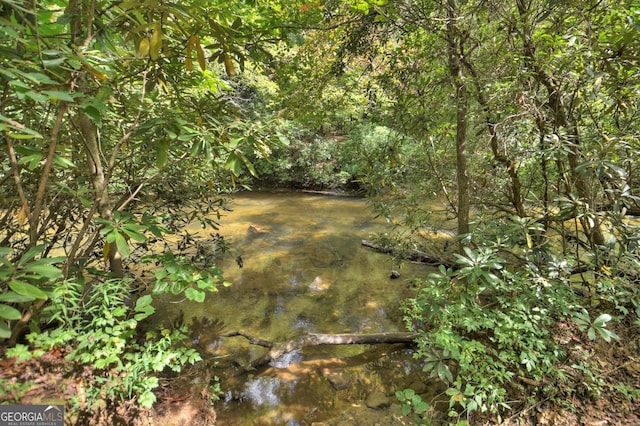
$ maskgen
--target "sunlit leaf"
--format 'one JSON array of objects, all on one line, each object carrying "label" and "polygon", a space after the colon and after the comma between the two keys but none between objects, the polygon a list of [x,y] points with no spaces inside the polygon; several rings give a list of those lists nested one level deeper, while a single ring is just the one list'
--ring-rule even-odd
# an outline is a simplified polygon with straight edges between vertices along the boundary
[{"label": "sunlit leaf", "polygon": [[70,102],[74,102],[74,97],[68,92],[63,91],[47,90],[43,90],[42,93],[49,96],[50,99],[62,100],[63,101]]},{"label": "sunlit leaf", "polygon": [[123,235],[119,233],[115,233],[115,238],[114,238],[117,249],[121,256],[124,258],[128,257],[130,253],[130,249],[128,244],[126,240]]},{"label": "sunlit leaf", "polygon": [[126,225],[122,227],[122,231],[134,241],[141,242],[147,241],[147,237],[139,231],[142,227],[138,225],[134,227],[135,226],[128,226]]},{"label": "sunlit leaf", "polygon": [[142,296],[136,300],[135,310],[138,311],[142,311],[152,304],[153,300],[153,298],[151,295],[147,294],[147,295]]},{"label": "sunlit leaf", "polygon": [[198,290],[191,287],[185,290],[185,296],[190,300],[202,303],[205,299],[205,295],[206,295],[204,291]]},{"label": "sunlit leaf", "polygon": [[241,161],[237,155],[233,152],[231,153],[230,153],[228,157],[224,167],[228,170],[231,171],[234,176],[238,176],[242,173]]},{"label": "sunlit leaf", "polygon": [[156,155],[157,153],[156,162],[157,167],[163,167],[167,164],[168,160],[168,156],[169,144],[167,139],[161,139],[157,146]]},{"label": "sunlit leaf", "polygon": [[199,38],[196,38],[195,45],[198,62],[200,67],[203,72],[206,68],[205,54],[200,42]]},{"label": "sunlit leaf", "polygon": [[43,84],[49,84],[53,85],[57,84],[57,82],[49,77],[45,74],[41,73],[34,72],[30,73],[24,73],[22,76],[36,83]]},{"label": "sunlit leaf", "polygon": [[33,263],[25,266],[25,271],[34,273],[42,277],[50,279],[54,279],[61,278],[63,275],[61,270],[55,266],[43,264],[37,264]]},{"label": "sunlit leaf", "polygon": [[25,200],[21,208],[15,215],[19,225],[23,226],[27,223],[28,219],[28,204],[26,200]]}]

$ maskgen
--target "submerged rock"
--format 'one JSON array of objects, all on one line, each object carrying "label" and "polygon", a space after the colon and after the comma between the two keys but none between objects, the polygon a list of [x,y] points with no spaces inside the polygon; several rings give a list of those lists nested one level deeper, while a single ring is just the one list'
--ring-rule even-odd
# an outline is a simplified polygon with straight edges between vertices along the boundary
[{"label": "submerged rock", "polygon": [[258,225],[252,224],[251,224],[248,229],[249,234],[265,234],[270,232],[270,230],[266,227]]},{"label": "submerged rock", "polygon": [[310,290],[315,291],[323,291],[327,290],[330,286],[330,283],[326,280],[319,276],[316,276],[312,283],[310,283],[309,288]]},{"label": "submerged rock", "polygon": [[349,376],[343,372],[333,372],[325,370],[323,371],[323,375],[332,386],[336,390],[342,390],[348,388],[351,384],[351,380]]},{"label": "submerged rock", "polygon": [[369,394],[365,401],[366,406],[373,409],[382,409],[387,408],[391,405],[391,401],[382,391],[376,390]]}]

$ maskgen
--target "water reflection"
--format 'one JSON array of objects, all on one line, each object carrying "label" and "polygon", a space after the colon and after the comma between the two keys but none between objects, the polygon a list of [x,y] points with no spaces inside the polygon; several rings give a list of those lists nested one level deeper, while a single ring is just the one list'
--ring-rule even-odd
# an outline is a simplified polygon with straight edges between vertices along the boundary
[{"label": "water reflection", "polygon": [[[277,194],[249,193],[236,196],[232,205],[232,212],[222,218],[220,231],[232,251],[220,263],[231,288],[221,288],[218,294],[208,297],[205,303],[167,304],[165,313],[170,316],[182,309],[186,319],[205,317],[222,323],[226,331],[239,330],[272,341],[284,341],[308,333],[368,333],[404,330],[398,306],[401,300],[411,294],[405,279],[429,273],[423,265],[403,264],[401,280],[390,280],[389,271],[398,267],[389,258],[361,246],[361,240],[369,238],[371,233],[390,229],[383,220],[375,220],[363,199],[328,197],[298,193]],[[356,401],[361,401],[374,386],[379,386],[392,393],[399,384],[397,377],[387,378],[386,373],[369,364],[370,358],[357,358],[371,349],[360,347],[329,347],[288,353],[273,363],[268,371],[239,383],[227,396],[225,403],[218,407],[218,424],[297,424],[313,415],[313,421],[334,416]],[[237,364],[244,365],[263,354],[265,349],[250,345],[243,339],[207,339],[205,328],[199,337],[212,355],[232,358]],[[351,386],[339,391],[327,378],[329,373],[352,376]],[[404,373],[411,369],[410,355],[405,355],[408,367],[395,371]],[[243,258],[243,268],[236,264],[236,256]],[[190,232],[198,232],[195,226]]]},{"label": "water reflection", "polygon": [[269,365],[273,367],[280,368],[286,368],[293,364],[301,362],[303,360],[303,356],[301,355],[299,350],[294,350],[283,355],[275,360],[271,361]]},{"label": "water reflection", "polygon": [[259,377],[250,381],[246,384],[246,388],[244,395],[255,407],[274,407],[280,404],[280,399],[276,392],[277,392],[280,386],[280,380],[272,377]]}]

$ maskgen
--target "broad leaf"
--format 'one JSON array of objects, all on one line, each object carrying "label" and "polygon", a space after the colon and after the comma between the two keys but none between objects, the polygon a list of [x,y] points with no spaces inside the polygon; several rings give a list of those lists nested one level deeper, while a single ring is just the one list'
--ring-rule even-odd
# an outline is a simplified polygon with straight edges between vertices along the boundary
[{"label": "broad leaf", "polygon": [[205,292],[200,290],[195,289],[190,287],[191,288],[187,288],[185,292],[185,296],[190,300],[191,300],[202,303],[205,299]]},{"label": "broad leaf", "polygon": [[5,320],[19,320],[22,316],[20,312],[16,309],[10,306],[4,304],[0,304],[0,318],[4,319]]},{"label": "broad leaf", "polygon": [[47,299],[48,295],[37,287],[31,284],[25,282],[13,280],[8,283],[9,287],[15,292],[21,295],[31,297],[38,299]]},{"label": "broad leaf", "polygon": [[35,300],[36,298],[32,296],[24,295],[16,293],[12,291],[7,291],[7,292],[0,294],[0,302],[17,303],[29,302]]},{"label": "broad leaf", "polygon": [[33,263],[35,264],[30,264],[26,266],[25,271],[37,274],[38,276],[46,278],[51,280],[61,278],[63,275],[62,271],[56,267],[51,265],[41,264],[37,264]]}]

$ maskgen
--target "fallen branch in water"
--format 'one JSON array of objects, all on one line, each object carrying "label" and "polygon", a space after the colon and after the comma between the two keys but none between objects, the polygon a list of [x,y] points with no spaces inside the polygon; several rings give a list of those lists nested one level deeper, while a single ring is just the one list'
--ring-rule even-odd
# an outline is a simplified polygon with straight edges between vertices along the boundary
[{"label": "fallen branch in water", "polygon": [[458,266],[455,262],[437,255],[427,253],[417,250],[401,251],[391,248],[383,247],[368,240],[362,240],[361,244],[366,247],[371,248],[381,253],[398,255],[404,259],[436,266],[443,265],[450,268],[457,268]]},{"label": "fallen branch in water", "polygon": [[371,334],[307,334],[294,339],[279,343],[265,340],[249,335],[241,331],[236,331],[224,334],[220,337],[231,337],[240,336],[246,338],[250,343],[270,349],[266,354],[250,362],[246,369],[254,369],[266,365],[271,362],[290,352],[311,346],[360,344],[364,345],[383,344],[413,344],[413,342],[419,335],[418,333],[404,332],[375,333]]}]

